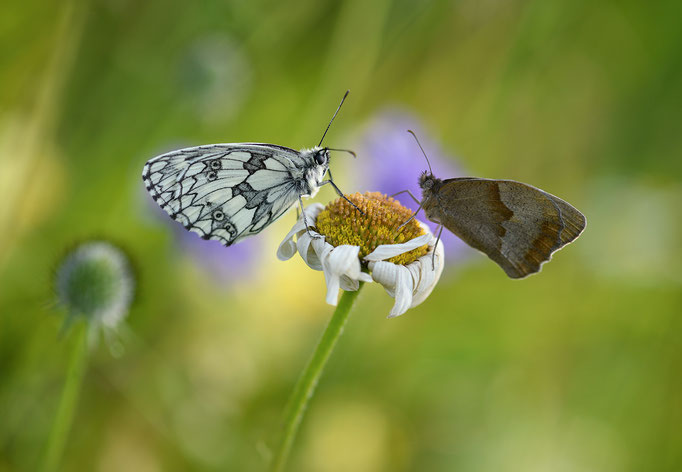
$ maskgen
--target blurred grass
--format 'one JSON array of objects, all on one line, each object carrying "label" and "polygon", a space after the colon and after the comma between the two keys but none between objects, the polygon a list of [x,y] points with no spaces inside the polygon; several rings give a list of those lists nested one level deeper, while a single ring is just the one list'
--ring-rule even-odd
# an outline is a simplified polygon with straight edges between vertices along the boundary
[{"label": "blurred grass", "polygon": [[[261,235],[266,249],[258,276],[233,286],[211,279],[198,262],[181,253],[168,226],[150,216],[139,176],[145,159],[178,145],[259,140],[298,148],[316,144],[342,93],[350,87],[351,95],[328,137],[329,145],[353,147],[349,139],[385,105],[398,104],[411,110],[475,175],[524,180],[569,200],[588,215],[587,232],[532,279],[513,282],[480,256],[463,267],[450,266],[430,299],[397,320],[384,320],[392,301],[377,287],[365,288],[306,418],[290,470],[679,470],[682,465],[680,380],[682,291],[679,204],[681,198],[682,12],[678,2],[597,1],[409,2],[403,0],[279,3],[268,1],[193,4],[112,0],[63,4],[31,0],[7,4],[0,23],[0,198],[0,470],[35,470],[54,415],[72,339],[57,340],[60,318],[52,310],[51,275],[60,256],[77,241],[92,237],[109,238],[126,248],[137,269],[138,297],[130,316],[126,355],[116,360],[103,345],[93,357],[66,452],[64,470],[259,470],[263,465],[289,391],[333,309],[323,304],[323,275],[306,270],[301,261],[276,262],[274,249],[294,219],[289,215]],[[206,37],[226,39],[207,65],[193,56]],[[353,163],[339,159],[332,162],[339,185],[353,180]],[[333,194],[326,188],[317,200],[328,201]]]}]

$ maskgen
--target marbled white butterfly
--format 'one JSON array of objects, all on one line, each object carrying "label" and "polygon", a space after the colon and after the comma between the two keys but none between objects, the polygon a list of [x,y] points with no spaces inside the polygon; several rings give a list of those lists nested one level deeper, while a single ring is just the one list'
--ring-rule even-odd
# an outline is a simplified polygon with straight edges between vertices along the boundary
[{"label": "marbled white butterfly", "polygon": [[[187,148],[166,153],[151,159],[145,164],[142,177],[147,190],[155,201],[175,220],[204,239],[219,240],[224,246],[229,246],[248,236],[258,233],[281,216],[298,201],[302,207],[302,196],[313,197],[322,185],[330,183],[341,197],[345,197],[333,181],[329,165],[329,151],[334,149],[320,147],[322,142],[347,95],[347,90],[317,147],[298,151],[278,145],[254,143],[214,144]],[[322,180],[328,172],[329,180]]]}]

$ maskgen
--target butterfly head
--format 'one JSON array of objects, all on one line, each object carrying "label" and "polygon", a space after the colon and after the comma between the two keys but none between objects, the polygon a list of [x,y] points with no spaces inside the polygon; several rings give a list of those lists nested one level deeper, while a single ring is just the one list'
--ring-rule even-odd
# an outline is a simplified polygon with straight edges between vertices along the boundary
[{"label": "butterfly head", "polygon": [[315,163],[319,166],[328,166],[329,161],[330,157],[328,148],[321,148],[317,147],[312,150],[312,156]]},{"label": "butterfly head", "polygon": [[431,190],[434,186],[438,178],[434,177],[432,173],[428,171],[424,171],[420,176],[419,181],[419,186],[424,190]]},{"label": "butterfly head", "polygon": [[301,151],[301,155],[307,164],[299,170],[301,179],[304,183],[301,189],[301,195],[314,196],[322,183],[329,168],[329,154],[328,149],[317,146],[311,149],[305,149]]}]

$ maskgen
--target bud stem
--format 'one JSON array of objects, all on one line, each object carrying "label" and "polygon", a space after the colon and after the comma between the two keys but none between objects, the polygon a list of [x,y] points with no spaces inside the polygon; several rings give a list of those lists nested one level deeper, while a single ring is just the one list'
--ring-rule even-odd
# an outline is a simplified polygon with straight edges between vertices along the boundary
[{"label": "bud stem", "polygon": [[289,400],[286,410],[283,436],[271,463],[271,471],[280,472],[284,470],[301,422],[308,404],[313,395],[324,368],[336,343],[342,332],[354,302],[363,284],[361,281],[357,291],[344,291],[334,312],[311,358],[300,377]]},{"label": "bud stem", "polygon": [[42,472],[52,472],[58,469],[60,461],[73,419],[76,404],[87,362],[87,323],[79,323],[75,330],[75,334],[65,382],[62,392],[54,422],[49,436],[42,467]]}]

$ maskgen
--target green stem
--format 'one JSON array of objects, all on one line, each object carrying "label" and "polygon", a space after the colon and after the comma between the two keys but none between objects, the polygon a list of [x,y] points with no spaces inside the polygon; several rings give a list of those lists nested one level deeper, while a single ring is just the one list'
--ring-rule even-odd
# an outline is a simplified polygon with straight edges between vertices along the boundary
[{"label": "green stem", "polygon": [[286,411],[283,436],[272,462],[271,467],[272,472],[282,472],[284,469],[308,403],[312,397],[320,377],[334,347],[343,330],[353,304],[363,285],[362,281],[357,291],[344,291],[332,317],[329,322],[311,358],[299,379],[290,398]]},{"label": "green stem", "polygon": [[87,324],[80,322],[81,326],[76,327],[76,336],[70,356],[67,374],[55,418],[48,441],[42,469],[43,472],[53,472],[58,468],[74,415],[75,408],[86,365],[87,355]]}]

